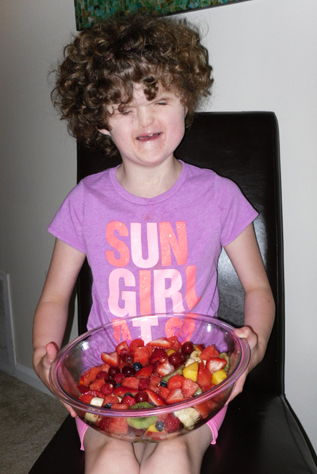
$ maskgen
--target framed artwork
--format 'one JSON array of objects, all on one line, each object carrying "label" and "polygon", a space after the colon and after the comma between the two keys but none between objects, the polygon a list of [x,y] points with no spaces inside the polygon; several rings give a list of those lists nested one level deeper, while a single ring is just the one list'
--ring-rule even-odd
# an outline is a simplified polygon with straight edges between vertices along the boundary
[{"label": "framed artwork", "polygon": [[178,13],[205,8],[209,8],[226,4],[241,2],[246,0],[74,0],[76,20],[76,27],[78,31],[89,28],[94,24],[102,20],[119,12],[123,14],[126,12],[147,11],[156,11],[163,15]]}]

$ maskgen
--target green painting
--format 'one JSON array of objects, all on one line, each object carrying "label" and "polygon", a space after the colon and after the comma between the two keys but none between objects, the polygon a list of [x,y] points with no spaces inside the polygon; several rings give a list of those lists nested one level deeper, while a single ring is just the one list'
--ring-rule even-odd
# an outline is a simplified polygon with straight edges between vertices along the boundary
[{"label": "green painting", "polygon": [[164,15],[211,7],[226,4],[239,2],[242,0],[98,0],[74,0],[75,5],[76,25],[78,31],[89,28],[94,24],[118,12],[123,12],[150,11],[156,11]]}]

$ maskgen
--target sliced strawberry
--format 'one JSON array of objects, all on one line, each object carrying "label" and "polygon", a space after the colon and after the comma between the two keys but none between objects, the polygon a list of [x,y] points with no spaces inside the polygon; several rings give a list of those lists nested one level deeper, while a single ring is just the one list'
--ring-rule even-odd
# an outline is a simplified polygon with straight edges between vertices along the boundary
[{"label": "sliced strawberry", "polygon": [[203,419],[207,417],[208,417],[212,410],[219,406],[217,405],[219,404],[215,403],[213,399],[210,399],[206,401],[198,404],[193,407],[200,413],[200,414]]},{"label": "sliced strawberry", "polygon": [[167,383],[168,388],[171,390],[171,389],[180,388],[183,386],[185,379],[185,377],[179,374],[173,375],[175,376],[170,377]]},{"label": "sliced strawberry", "polygon": [[199,387],[199,385],[195,382],[190,379],[186,378],[185,379],[183,385],[181,389],[184,398],[191,398],[197,390]]},{"label": "sliced strawberry", "polygon": [[150,383],[150,379],[148,378],[140,378],[139,381],[139,385],[138,390],[141,391],[145,390],[145,389],[149,388]]},{"label": "sliced strawberry", "polygon": [[96,380],[103,379],[105,382],[109,376],[108,373],[108,372],[102,370],[98,372],[96,376]]},{"label": "sliced strawberry", "polygon": [[116,350],[117,354],[121,357],[122,357],[122,355],[130,352],[129,346],[128,345],[126,341],[124,341],[117,345]]},{"label": "sliced strawberry", "polygon": [[142,368],[135,373],[135,376],[138,378],[149,378],[151,375],[154,369],[154,365],[152,364],[148,364],[148,365]]},{"label": "sliced strawberry", "polygon": [[152,364],[161,363],[165,361],[168,357],[168,356],[165,350],[163,349],[156,348],[153,352],[150,357],[150,363]]},{"label": "sliced strawberry", "polygon": [[207,360],[206,367],[209,371],[211,374],[218,371],[219,370],[223,369],[226,366],[227,362],[225,359],[217,357],[214,357]]},{"label": "sliced strawberry", "polygon": [[185,399],[180,388],[176,388],[170,391],[170,392],[166,398],[166,403],[169,404],[177,403],[185,400]]},{"label": "sliced strawberry", "polygon": [[157,373],[163,377],[172,373],[175,371],[175,367],[171,364],[170,363],[168,359],[167,359],[156,368]]},{"label": "sliced strawberry", "polygon": [[96,366],[98,367],[93,367],[85,372],[80,378],[79,384],[88,387],[91,382],[95,380],[97,375],[100,371],[100,367]]},{"label": "sliced strawberry", "polygon": [[181,343],[179,341],[176,336],[172,336],[167,338],[168,340],[172,345],[171,344],[171,349],[173,349],[177,352],[180,351],[181,347]]},{"label": "sliced strawberry", "polygon": [[133,354],[135,350],[135,349],[144,346],[144,341],[142,339],[138,338],[131,341],[130,346],[130,350]]},{"label": "sliced strawberry", "polygon": [[208,346],[201,352],[199,356],[200,360],[207,360],[213,357],[217,357],[219,356],[219,352],[215,349],[214,345],[209,345],[211,346]]},{"label": "sliced strawberry", "polygon": [[197,382],[204,392],[205,390],[211,387],[211,374],[207,368],[205,367],[204,362],[200,362],[197,376]]},{"label": "sliced strawberry", "polygon": [[159,394],[163,397],[161,398],[166,399],[170,392],[170,391],[167,387],[163,386],[160,386],[159,389]]},{"label": "sliced strawberry", "polygon": [[151,353],[151,351],[148,347],[144,346],[145,347],[137,347],[134,352],[134,362],[140,362],[143,367],[147,365],[148,364]]},{"label": "sliced strawberry", "polygon": [[83,393],[85,394],[82,394],[78,397],[80,401],[84,402],[82,403],[90,404],[91,400],[95,397],[93,396],[92,395],[88,393]]},{"label": "sliced strawberry", "polygon": [[101,358],[103,362],[108,364],[111,366],[118,366],[120,362],[120,358],[117,352],[107,353],[103,352],[101,355]]},{"label": "sliced strawberry", "polygon": [[90,383],[89,388],[91,390],[96,390],[101,391],[101,388],[105,383],[104,379],[97,379]]},{"label": "sliced strawberry", "polygon": [[171,348],[172,344],[166,337],[162,337],[151,341],[148,343],[147,342],[147,346],[151,346],[153,347],[167,349]]},{"label": "sliced strawberry", "polygon": [[144,391],[148,394],[149,399],[148,401],[156,406],[160,406],[165,405],[165,400],[157,393],[152,390],[148,389]]},{"label": "sliced strawberry", "polygon": [[138,390],[139,386],[139,379],[138,379],[135,377],[125,377],[122,381],[121,383],[122,387],[126,387],[132,389]]}]

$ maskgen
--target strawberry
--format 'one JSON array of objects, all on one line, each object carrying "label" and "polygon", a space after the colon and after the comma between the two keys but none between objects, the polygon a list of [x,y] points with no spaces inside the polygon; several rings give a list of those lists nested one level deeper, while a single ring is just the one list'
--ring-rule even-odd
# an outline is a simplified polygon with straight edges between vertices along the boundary
[{"label": "strawberry", "polygon": [[178,431],[180,427],[181,423],[179,419],[172,414],[168,414],[164,415],[160,415],[158,418],[159,421],[163,421],[164,423],[164,428],[167,433],[172,433]]},{"label": "strawberry", "polygon": [[80,401],[84,402],[82,403],[90,404],[91,400],[95,397],[94,396],[88,393],[83,393],[85,394],[82,394],[78,397]]},{"label": "strawberry", "polygon": [[134,352],[134,362],[139,362],[141,363],[143,367],[147,365],[151,354],[151,351],[148,347],[144,346],[145,347],[137,347]]},{"label": "strawberry", "polygon": [[130,352],[129,346],[128,345],[126,341],[124,341],[117,345],[116,350],[117,354],[121,357],[122,357],[122,355]]},{"label": "strawberry", "polygon": [[199,387],[199,385],[195,382],[190,379],[186,378],[185,379],[183,385],[181,389],[184,398],[191,398],[197,390]]},{"label": "strawberry", "polygon": [[171,348],[172,344],[166,337],[162,337],[151,341],[148,343],[147,342],[147,346],[152,346],[158,348],[168,349]]},{"label": "strawberry", "polygon": [[171,364],[170,363],[168,359],[167,359],[156,368],[157,373],[163,377],[172,373],[175,371],[175,367]]},{"label": "strawberry", "polygon": [[110,365],[106,363],[102,363],[104,364],[101,364],[100,369],[102,371],[108,373],[109,369],[110,369]]},{"label": "strawberry", "polygon": [[138,379],[135,377],[126,377],[122,380],[122,384],[121,382],[122,387],[126,387],[130,389],[133,389],[138,390],[139,386],[139,379]]},{"label": "strawberry", "polygon": [[166,398],[166,403],[169,404],[177,403],[185,400],[185,399],[180,388],[177,388],[170,390],[170,392]]},{"label": "strawberry", "polygon": [[177,338],[176,336],[172,336],[167,338],[168,340],[172,345],[171,344],[171,349],[173,349],[177,352],[179,352],[181,348],[181,344]]},{"label": "strawberry", "polygon": [[211,374],[218,371],[219,370],[223,369],[226,366],[227,362],[225,359],[217,357],[213,357],[209,359],[208,358],[206,365],[207,368]]},{"label": "strawberry", "polygon": [[159,375],[151,375],[150,378],[150,385],[153,386],[157,387],[160,383],[162,379]]},{"label": "strawberry", "polygon": [[150,364],[146,366],[137,371],[135,375],[138,378],[149,378],[151,375],[154,369],[154,365],[152,364]]},{"label": "strawberry", "polygon": [[151,364],[160,363],[164,362],[168,357],[166,351],[162,349],[156,348],[153,352],[150,357],[150,362]]},{"label": "strawberry", "polygon": [[167,387],[163,386],[160,386],[159,389],[159,393],[163,399],[166,399],[170,392],[170,391]]},{"label": "strawberry", "polygon": [[211,346],[208,346],[201,352],[199,356],[200,360],[207,360],[213,357],[219,357],[219,352],[215,349],[214,345],[209,345]]},{"label": "strawberry", "polygon": [[144,341],[141,339],[135,339],[131,341],[130,346],[130,350],[133,354],[136,348],[143,347],[144,345]]},{"label": "strawberry", "polygon": [[96,380],[101,379],[103,379],[105,382],[109,376],[108,373],[108,372],[101,370],[102,371],[98,372],[96,376]]},{"label": "strawberry", "polygon": [[160,406],[165,405],[165,400],[157,393],[152,390],[148,389],[144,391],[147,393],[149,402],[156,406]]},{"label": "strawberry", "polygon": [[202,389],[204,391],[205,391],[211,387],[211,374],[207,368],[205,367],[204,362],[200,362],[197,376],[197,382]]},{"label": "strawberry", "polygon": [[139,379],[139,383],[138,390],[141,391],[142,391],[148,388],[149,388],[150,383],[150,379],[148,378],[141,378]]},{"label": "strawberry", "polygon": [[171,389],[180,388],[183,386],[185,379],[185,377],[179,374],[177,374],[171,377],[170,377],[167,383],[167,387],[171,390]]},{"label": "strawberry", "polygon": [[118,366],[120,362],[120,360],[119,356],[117,352],[107,353],[103,352],[101,355],[101,358],[103,362],[108,364],[111,366]]},{"label": "strawberry", "polygon": [[215,400],[212,399],[210,399],[206,401],[198,404],[193,407],[194,408],[198,411],[203,419],[207,417],[211,412],[214,408],[218,407],[218,404],[213,401]]}]

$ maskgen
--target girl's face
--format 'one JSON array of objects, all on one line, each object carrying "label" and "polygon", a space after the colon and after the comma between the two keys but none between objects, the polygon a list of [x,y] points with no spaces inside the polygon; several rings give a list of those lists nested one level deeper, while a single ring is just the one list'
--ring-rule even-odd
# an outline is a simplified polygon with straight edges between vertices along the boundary
[{"label": "girl's face", "polygon": [[112,114],[108,120],[110,131],[104,129],[99,131],[110,136],[120,152],[124,165],[136,165],[144,167],[154,167],[168,160],[172,161],[174,156],[173,153],[181,141],[184,135],[185,127],[184,123],[187,110],[181,102],[179,97],[171,91],[160,90],[154,100],[148,101],[141,85],[136,84],[134,88],[133,100],[121,113],[115,105],[108,110]]}]

